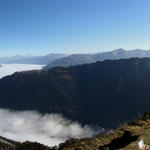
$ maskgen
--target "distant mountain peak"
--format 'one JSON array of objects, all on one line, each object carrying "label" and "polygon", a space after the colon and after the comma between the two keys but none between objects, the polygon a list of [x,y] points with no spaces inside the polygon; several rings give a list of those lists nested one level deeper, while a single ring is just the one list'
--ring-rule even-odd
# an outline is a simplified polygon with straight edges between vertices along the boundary
[{"label": "distant mountain peak", "polygon": [[119,51],[117,52],[124,51],[128,51],[122,48],[117,48],[119,49],[115,49],[112,51]]},{"label": "distant mountain peak", "polygon": [[44,69],[46,69],[57,66],[73,66],[81,64],[86,64],[93,63],[99,61],[103,61],[108,59],[110,60],[126,58],[138,57],[139,58],[150,57],[150,50],[142,50],[138,49],[132,50],[126,50],[122,48],[117,48],[119,49],[115,49],[112,51],[105,52],[94,54],[74,54],[58,59],[55,60],[48,64]]}]

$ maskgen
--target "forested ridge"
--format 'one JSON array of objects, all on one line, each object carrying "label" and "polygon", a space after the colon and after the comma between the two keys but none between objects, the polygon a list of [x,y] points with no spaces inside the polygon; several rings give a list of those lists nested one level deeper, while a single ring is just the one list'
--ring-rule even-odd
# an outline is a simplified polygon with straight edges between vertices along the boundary
[{"label": "forested ridge", "polygon": [[114,127],[125,121],[132,119],[140,113],[149,112],[150,110],[150,59],[148,58],[130,58],[132,59],[109,60],[104,61],[91,64],[81,65],[70,67],[57,67],[44,71],[30,71],[18,73],[6,77],[0,80],[0,108],[8,108],[16,110],[37,110],[43,113],[59,113],[70,119],[78,121],[83,124],[90,124],[99,125],[103,127]]}]

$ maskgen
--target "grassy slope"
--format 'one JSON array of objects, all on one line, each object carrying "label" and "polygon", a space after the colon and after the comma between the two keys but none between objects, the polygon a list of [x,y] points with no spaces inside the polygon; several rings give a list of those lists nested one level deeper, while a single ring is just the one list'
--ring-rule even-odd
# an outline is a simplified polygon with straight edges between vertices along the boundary
[{"label": "grassy slope", "polygon": [[108,149],[114,150],[118,149],[119,150],[138,150],[138,142],[142,139],[144,139],[144,142],[149,145],[150,145],[150,114],[147,114],[132,122],[124,125],[118,129],[113,131],[110,133],[104,136],[97,136],[94,138],[89,139],[73,140],[73,139],[68,141],[65,143],[60,145],[60,150],[110,150]]}]

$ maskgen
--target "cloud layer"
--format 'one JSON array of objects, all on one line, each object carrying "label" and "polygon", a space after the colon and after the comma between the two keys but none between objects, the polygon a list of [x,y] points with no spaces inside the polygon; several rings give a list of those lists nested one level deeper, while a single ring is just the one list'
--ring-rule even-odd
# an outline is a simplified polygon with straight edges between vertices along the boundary
[{"label": "cloud layer", "polygon": [[41,69],[46,65],[39,65],[25,64],[2,64],[0,68],[0,78],[1,78],[5,76],[10,75],[16,72],[24,71],[31,70],[37,70]]},{"label": "cloud layer", "polygon": [[22,142],[27,140],[30,141],[36,141],[43,144],[51,146],[57,145],[72,137],[76,138],[85,137],[90,137],[96,134],[98,132],[87,126],[81,127],[81,125],[80,124],[76,122],[72,122],[64,118],[60,115],[56,114],[51,114],[41,115],[40,113],[33,111],[12,111],[4,109],[0,109],[0,136],[1,136],[14,140]]}]

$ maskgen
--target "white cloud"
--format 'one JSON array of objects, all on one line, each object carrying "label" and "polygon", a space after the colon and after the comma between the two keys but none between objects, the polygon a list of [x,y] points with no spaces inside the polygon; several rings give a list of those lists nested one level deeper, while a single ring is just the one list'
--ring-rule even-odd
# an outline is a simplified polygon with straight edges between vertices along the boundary
[{"label": "white cloud", "polygon": [[0,136],[1,136],[14,140],[22,142],[27,141],[25,140],[32,141],[36,141],[43,144],[51,146],[57,145],[72,137],[76,138],[85,137],[90,137],[96,134],[99,131],[95,131],[87,125],[83,127],[78,123],[76,122],[72,122],[64,118],[60,115],[56,114],[49,114],[41,115],[40,113],[33,111],[12,111],[4,109],[0,109]]},{"label": "white cloud", "polygon": [[39,65],[25,64],[2,64],[0,68],[0,78],[4,77],[5,76],[10,75],[16,72],[24,71],[31,70],[39,70],[43,68],[45,66],[43,65]]}]

